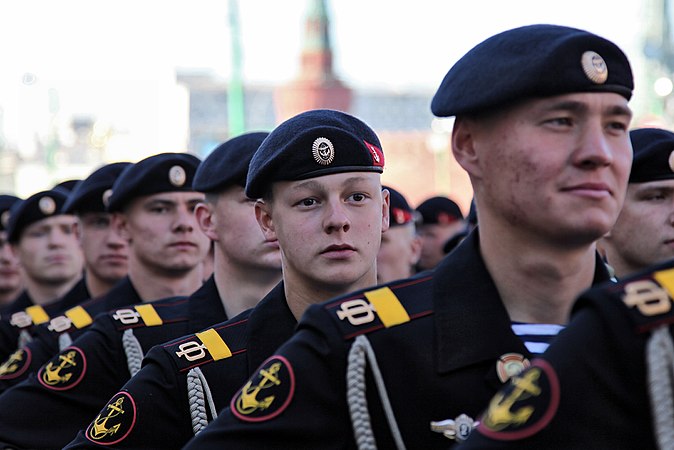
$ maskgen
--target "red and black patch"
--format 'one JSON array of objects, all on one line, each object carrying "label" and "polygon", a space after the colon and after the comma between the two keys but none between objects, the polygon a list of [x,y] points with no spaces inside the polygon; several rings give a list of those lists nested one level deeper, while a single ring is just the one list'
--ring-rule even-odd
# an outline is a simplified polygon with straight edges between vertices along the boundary
[{"label": "red and black patch", "polygon": [[22,375],[30,366],[32,355],[30,349],[26,348],[17,350],[9,356],[7,360],[0,366],[0,380],[8,380],[16,378]]},{"label": "red and black patch", "polygon": [[114,395],[86,430],[85,435],[88,440],[97,444],[106,446],[116,444],[124,440],[134,428],[137,414],[135,401],[129,393],[122,391]]},{"label": "red and black patch", "polygon": [[230,407],[234,415],[243,421],[252,422],[260,422],[269,420],[281,414],[289,405],[294,394],[295,386],[295,377],[292,367],[286,358],[279,356],[272,356],[263,363],[257,371],[234,397],[231,402]]},{"label": "red and black patch", "polygon": [[74,387],[81,382],[86,372],[87,366],[86,358],[82,350],[76,347],[68,347],[61,352],[40,368],[38,375],[39,382],[45,387],[52,390],[68,390]]},{"label": "red and black patch", "polygon": [[385,162],[384,155],[381,149],[374,145],[366,141],[363,141],[366,146],[370,152],[372,157],[373,165],[379,167],[385,167]]},{"label": "red and black patch", "polygon": [[533,361],[530,367],[511,379],[510,383],[503,388],[497,395],[493,397],[486,412],[482,415],[477,431],[491,439],[506,441],[523,439],[533,435],[549,424],[556,413],[559,404],[560,390],[558,378],[552,366],[546,360],[538,359]]}]

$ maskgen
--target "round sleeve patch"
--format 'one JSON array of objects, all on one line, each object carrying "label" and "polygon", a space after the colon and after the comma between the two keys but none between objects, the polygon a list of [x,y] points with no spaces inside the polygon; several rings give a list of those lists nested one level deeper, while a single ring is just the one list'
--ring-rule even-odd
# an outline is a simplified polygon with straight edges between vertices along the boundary
[{"label": "round sleeve patch", "polygon": [[263,363],[257,371],[233,398],[230,405],[231,410],[235,416],[244,421],[251,422],[260,422],[272,419],[282,413],[291,402],[295,388],[295,381],[294,372],[288,360],[281,356],[272,356]]},{"label": "round sleeve patch", "polygon": [[9,356],[7,360],[0,366],[0,380],[10,380],[21,376],[30,366],[32,355],[30,349],[26,348],[17,350]]},{"label": "round sleeve patch", "polygon": [[546,360],[538,359],[532,362],[531,366],[520,374],[512,378],[509,384],[493,397],[477,428],[478,432],[492,439],[506,441],[522,439],[533,435],[549,424],[556,413],[559,404],[560,392],[559,380],[552,366]]},{"label": "round sleeve patch", "polygon": [[88,427],[85,433],[86,438],[92,442],[104,446],[117,444],[125,439],[133,429],[136,421],[136,406],[133,397],[127,392],[121,391],[114,395],[94,420]]},{"label": "round sleeve patch", "polygon": [[68,347],[55,356],[47,363],[41,367],[38,373],[38,380],[46,388],[59,391],[68,390],[76,386],[83,378],[86,372],[87,365],[85,356],[82,350],[76,347]]}]

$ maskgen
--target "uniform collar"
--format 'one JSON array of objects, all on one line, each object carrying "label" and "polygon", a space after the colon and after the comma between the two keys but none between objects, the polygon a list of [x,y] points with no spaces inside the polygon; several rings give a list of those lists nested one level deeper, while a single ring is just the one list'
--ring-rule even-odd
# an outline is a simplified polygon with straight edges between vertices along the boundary
[{"label": "uniform collar", "polygon": [[[527,357],[532,357],[520,339],[512,332],[510,319],[501,298],[480,254],[478,229],[476,229],[436,268],[433,280],[434,299],[435,345],[438,351],[437,370],[441,373],[450,371],[486,360],[493,360],[507,353],[519,353]],[[610,280],[609,273],[597,253],[593,284]]]},{"label": "uniform collar", "polygon": [[252,311],[248,319],[249,323],[247,328],[248,340],[248,369],[250,374],[263,362],[276,351],[278,347],[291,337],[296,327],[297,322],[288,306],[282,281],[264,297]]},{"label": "uniform collar", "polygon": [[212,326],[217,323],[223,322],[228,319],[213,277],[212,275],[202,286],[189,297],[189,312],[190,330],[201,330]]}]

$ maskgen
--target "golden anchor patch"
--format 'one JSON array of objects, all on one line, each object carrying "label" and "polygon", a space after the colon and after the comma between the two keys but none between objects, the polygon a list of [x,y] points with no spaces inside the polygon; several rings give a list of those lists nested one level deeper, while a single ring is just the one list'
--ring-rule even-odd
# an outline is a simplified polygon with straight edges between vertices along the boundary
[{"label": "golden anchor patch", "polygon": [[53,390],[67,390],[72,388],[78,384],[82,379],[86,371],[86,359],[83,353],[79,348],[73,347],[69,347],[64,350],[53,358],[46,364],[42,366],[38,373],[38,379],[41,384],[46,387]]},{"label": "golden anchor patch", "polygon": [[268,420],[278,415],[290,404],[294,391],[294,373],[289,363],[285,358],[278,356],[272,356],[259,368],[257,373],[248,381],[232,400],[230,407],[235,416],[245,421],[255,422]]},{"label": "golden anchor patch", "polygon": [[555,414],[557,410],[560,395],[558,378],[553,368],[545,360],[539,359],[533,362],[531,366],[520,374],[512,378],[509,384],[492,398],[488,408],[481,419],[478,431],[483,434],[494,439],[505,440],[520,439],[533,435],[548,424]]},{"label": "golden anchor patch", "polygon": [[127,437],[135,425],[136,413],[136,407],[133,398],[126,392],[119,392],[112,398],[89,426],[85,434],[87,439],[98,444],[107,445],[112,445],[120,442]]},{"label": "golden anchor patch", "polygon": [[0,380],[7,380],[15,378],[19,376],[25,372],[29,366],[32,358],[30,350],[26,348],[17,350],[9,356],[7,360],[0,366]]}]

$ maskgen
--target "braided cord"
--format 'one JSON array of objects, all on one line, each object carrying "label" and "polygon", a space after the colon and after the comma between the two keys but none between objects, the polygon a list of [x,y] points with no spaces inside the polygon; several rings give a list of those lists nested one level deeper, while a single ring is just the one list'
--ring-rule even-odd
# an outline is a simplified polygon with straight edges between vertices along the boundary
[{"label": "braided cord", "polygon": [[367,405],[365,372],[367,363],[369,362],[387,420],[398,450],[404,450],[405,446],[393,412],[382,376],[372,347],[366,336],[362,335],[356,338],[349,352],[346,378],[347,384],[347,399],[356,443],[359,450],[376,450],[376,444]]},{"label": "braided cord", "polygon": [[661,326],[654,331],[648,341],[646,351],[648,374],[648,385],[651,398],[651,405],[657,442],[660,449],[674,449],[674,403],[672,385],[674,374],[674,345],[667,326]]},{"label": "braided cord", "polygon": [[208,382],[199,367],[195,367],[188,372],[187,379],[187,385],[190,413],[192,420],[192,425],[195,436],[209,424],[206,409],[206,403],[208,403],[211,415],[214,420],[218,416],[217,411]]},{"label": "braided cord", "polygon": [[19,335],[18,342],[18,348],[21,349],[25,348],[32,340],[32,338],[30,334],[25,330],[21,330]]},{"label": "braided cord", "polygon": [[67,332],[63,332],[65,333],[60,334],[58,338],[59,348],[60,351],[68,347],[73,343],[71,335]]},{"label": "braided cord", "polygon": [[131,376],[133,376],[140,370],[143,357],[144,356],[142,348],[139,342],[133,333],[132,329],[128,329],[123,332],[122,341],[123,347],[126,355],[128,368]]}]

